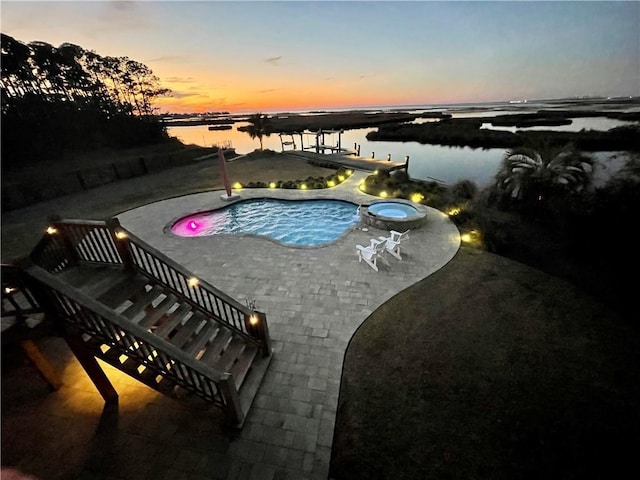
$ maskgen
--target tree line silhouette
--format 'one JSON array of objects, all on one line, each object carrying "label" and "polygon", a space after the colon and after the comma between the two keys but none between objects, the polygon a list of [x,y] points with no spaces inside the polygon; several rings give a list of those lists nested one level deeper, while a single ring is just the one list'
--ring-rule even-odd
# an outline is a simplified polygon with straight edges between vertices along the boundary
[{"label": "tree line silhouette", "polygon": [[146,65],[126,57],[102,56],[95,52],[70,43],[64,43],[57,47],[41,41],[34,41],[26,44],[1,32],[1,110],[2,158],[4,167],[59,158],[64,155],[103,147],[124,148],[146,145],[167,139],[166,129],[154,114],[153,100],[158,97],[170,93]]}]

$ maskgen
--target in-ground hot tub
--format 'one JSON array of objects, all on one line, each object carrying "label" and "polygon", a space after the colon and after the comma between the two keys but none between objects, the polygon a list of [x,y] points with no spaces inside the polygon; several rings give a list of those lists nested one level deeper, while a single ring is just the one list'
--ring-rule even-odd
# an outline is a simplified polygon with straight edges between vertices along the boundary
[{"label": "in-ground hot tub", "polygon": [[420,204],[415,204],[407,200],[398,199],[386,200],[360,206],[360,214],[363,224],[382,230],[391,230],[404,231],[408,229],[415,229],[425,224],[427,219],[427,208]]}]

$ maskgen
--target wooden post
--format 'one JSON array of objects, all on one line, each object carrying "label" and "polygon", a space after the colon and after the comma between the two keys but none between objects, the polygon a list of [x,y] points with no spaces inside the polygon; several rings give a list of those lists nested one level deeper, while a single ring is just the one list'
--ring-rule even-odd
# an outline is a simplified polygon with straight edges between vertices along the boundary
[{"label": "wooden post", "polygon": [[130,241],[128,237],[118,238],[118,232],[126,233],[122,228],[117,218],[114,217],[107,220],[106,224],[112,239],[119,254],[123,262],[124,270],[130,272],[134,271],[134,267],[135,265],[131,251],[130,245]]},{"label": "wooden post", "polygon": [[[272,352],[266,314],[255,310],[252,315],[245,317],[245,323],[249,332],[253,333],[255,337],[259,339],[262,343],[262,350],[263,356],[269,356]],[[251,324],[252,316],[257,317],[255,323]]]},{"label": "wooden post", "polygon": [[59,235],[66,255],[71,265],[77,265],[79,262],[79,257],[76,251],[75,246],[68,235],[64,230],[64,224],[55,222],[51,225],[58,231],[52,235]]},{"label": "wooden post", "polygon": [[27,357],[32,363],[38,372],[53,390],[57,391],[63,384],[60,378],[51,365],[43,355],[35,343],[31,340],[25,340],[20,342],[20,346]]},{"label": "wooden post", "polygon": [[65,335],[64,337],[67,343],[79,362],[94,384],[106,403],[113,403],[118,401],[118,394],[95,358],[78,338],[70,335]]},{"label": "wooden post", "polygon": [[233,381],[233,377],[230,375],[224,379],[217,383],[226,404],[226,414],[231,424],[238,427],[242,425],[244,421],[244,416],[242,412],[240,400],[237,390]]}]

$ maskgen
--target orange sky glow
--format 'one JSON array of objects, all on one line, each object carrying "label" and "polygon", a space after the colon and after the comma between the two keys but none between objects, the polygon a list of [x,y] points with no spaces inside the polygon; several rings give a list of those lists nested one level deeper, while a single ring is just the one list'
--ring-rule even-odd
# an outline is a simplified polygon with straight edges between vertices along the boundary
[{"label": "orange sky glow", "polygon": [[4,0],[0,3],[2,32],[22,42],[44,41],[56,46],[69,41],[105,56],[127,56],[148,66],[172,94],[153,103],[160,113],[197,113],[219,111],[234,113],[275,112],[411,105],[430,105],[589,96],[640,96],[640,2],[431,2],[264,2],[90,1],[19,2]]}]

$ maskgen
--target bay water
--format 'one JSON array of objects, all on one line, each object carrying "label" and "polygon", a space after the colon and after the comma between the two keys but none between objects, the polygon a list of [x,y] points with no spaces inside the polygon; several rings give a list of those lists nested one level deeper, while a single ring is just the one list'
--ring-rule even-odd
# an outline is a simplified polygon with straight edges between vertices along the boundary
[{"label": "bay water", "polygon": [[[340,138],[342,148],[355,149],[359,147],[361,157],[402,162],[409,158],[409,175],[413,178],[424,180],[436,180],[450,185],[462,180],[470,180],[480,188],[491,185],[507,150],[498,148],[487,149],[464,147],[451,147],[408,142],[368,141],[365,135],[377,129],[375,127],[344,130]],[[238,154],[247,154],[261,147],[258,139],[251,139],[247,133],[239,131],[238,127],[245,126],[248,122],[235,122],[231,130],[209,130],[207,125],[167,127],[168,135],[177,137],[183,143],[209,147],[214,146],[233,147]],[[574,118],[571,125],[554,127],[533,127],[529,129],[564,130],[562,131],[598,130],[605,131],[616,126],[627,125],[631,123],[604,117]],[[594,152],[593,156],[597,159],[594,181],[595,185],[600,185],[621,167],[625,159],[624,152]],[[277,152],[293,149],[293,145],[283,145],[282,142],[295,141],[296,149],[300,149],[301,135],[295,136],[273,134],[263,137],[263,147]],[[456,117],[468,117],[491,116],[515,112],[501,111],[486,112],[454,113]],[[325,144],[338,145],[338,133],[325,135]],[[302,139],[305,147],[315,143],[315,135],[304,135]],[[494,127],[485,122],[481,128],[488,128],[515,131],[515,127]]]}]

